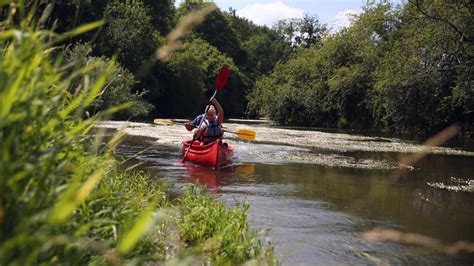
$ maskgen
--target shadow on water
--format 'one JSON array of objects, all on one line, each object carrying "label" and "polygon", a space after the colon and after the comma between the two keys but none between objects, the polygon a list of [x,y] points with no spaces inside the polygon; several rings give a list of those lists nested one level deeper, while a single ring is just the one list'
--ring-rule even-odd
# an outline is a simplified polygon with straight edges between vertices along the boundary
[{"label": "shadow on water", "polygon": [[[454,191],[429,185],[440,181],[445,184],[456,183],[457,179],[472,180],[473,157],[429,155],[416,164],[415,169],[395,178],[395,170],[376,170],[333,167],[299,163],[286,163],[274,160],[264,161],[254,153],[268,152],[282,147],[267,145],[244,146],[235,153],[239,157],[236,165],[216,170],[195,166],[190,163],[178,164],[180,153],[178,149],[159,147],[148,150],[134,159],[134,163],[141,162],[140,168],[167,182],[177,191],[189,182],[198,182],[207,187],[209,191],[230,204],[237,200],[245,200],[252,205],[249,220],[252,225],[259,228],[270,228],[269,236],[275,244],[278,253],[282,255],[282,262],[289,264],[405,264],[461,264],[472,265],[474,259],[472,255],[450,257],[425,248],[386,242],[371,242],[361,239],[358,233],[377,227],[394,228],[409,232],[414,232],[438,238],[448,244],[459,239],[474,242],[474,192]],[[150,146],[150,141],[140,138],[131,138],[118,148],[117,153],[129,157]],[[397,154],[350,153],[351,156],[379,156],[396,160]]]}]

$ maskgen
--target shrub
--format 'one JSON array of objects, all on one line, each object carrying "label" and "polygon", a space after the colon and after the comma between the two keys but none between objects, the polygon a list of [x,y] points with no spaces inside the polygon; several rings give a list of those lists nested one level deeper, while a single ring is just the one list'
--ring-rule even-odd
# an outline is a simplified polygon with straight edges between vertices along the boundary
[{"label": "shrub", "polygon": [[156,47],[154,37],[155,30],[152,23],[152,18],[150,15],[150,11],[141,0],[133,0],[131,1],[110,1],[105,10],[104,17],[108,23],[104,28],[99,38],[98,47],[99,53],[110,57],[117,53],[119,62],[123,64],[128,69],[135,73],[151,56]]},{"label": "shrub", "polygon": [[[116,62],[112,67],[110,75],[108,76],[104,87],[99,95],[87,109],[90,114],[94,114],[99,111],[103,111],[118,105],[130,102],[133,104],[131,107],[121,110],[113,114],[114,118],[125,119],[129,119],[130,117],[147,116],[154,107],[142,98],[146,93],[145,91],[132,93],[133,89],[137,84],[133,75],[125,68]],[[98,79],[102,74],[106,68],[112,61],[105,56],[99,57],[90,56],[91,46],[87,44],[77,43],[69,52],[66,59],[66,64],[72,64],[79,68],[83,68],[89,65],[94,66],[87,76],[92,82]],[[85,77],[78,77],[73,84],[73,88],[78,88]]]}]

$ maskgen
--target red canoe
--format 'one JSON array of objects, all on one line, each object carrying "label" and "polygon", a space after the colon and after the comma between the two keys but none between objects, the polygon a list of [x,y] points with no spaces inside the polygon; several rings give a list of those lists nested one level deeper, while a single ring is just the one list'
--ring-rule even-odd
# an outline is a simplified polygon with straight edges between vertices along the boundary
[{"label": "red canoe", "polygon": [[[198,141],[195,141],[187,155],[185,159],[199,165],[216,168],[233,163],[232,162],[233,152],[233,146],[223,144],[221,140],[218,140],[209,144],[205,145]],[[182,151],[183,155],[190,146],[191,140],[187,140],[183,142]]]}]

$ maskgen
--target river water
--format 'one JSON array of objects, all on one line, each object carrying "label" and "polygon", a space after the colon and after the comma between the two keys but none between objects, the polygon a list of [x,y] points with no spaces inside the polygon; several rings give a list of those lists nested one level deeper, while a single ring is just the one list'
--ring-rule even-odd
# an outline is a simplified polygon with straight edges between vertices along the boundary
[{"label": "river water", "polygon": [[[197,182],[206,186],[209,192],[230,205],[237,201],[245,201],[251,204],[249,222],[254,228],[269,229],[268,234],[282,263],[290,265],[339,264],[460,264],[473,265],[474,259],[473,254],[449,256],[429,248],[392,242],[374,242],[363,239],[360,233],[375,228],[389,228],[436,238],[448,245],[460,240],[474,242],[474,156],[472,142],[461,141],[448,143],[445,148],[432,152],[413,165],[408,166],[402,173],[396,166],[399,156],[418,147],[417,141],[363,134],[344,134],[328,133],[315,130],[282,129],[261,125],[244,125],[236,123],[233,127],[249,127],[257,132],[257,141],[250,143],[231,138],[227,141],[235,147],[235,165],[216,170],[196,166],[190,163],[179,164],[180,155],[179,146],[174,141],[141,134],[148,130],[158,135],[173,135],[168,128],[146,125],[128,125],[129,130],[137,130],[138,134],[129,131],[129,137],[117,148],[117,153],[127,158],[133,157],[133,163],[140,163],[136,167],[147,171],[156,178],[167,183],[173,191],[180,192],[188,183]],[[310,145],[296,145],[294,138],[311,136]],[[267,137],[273,132],[278,132],[273,138]],[[318,140],[311,144],[318,136],[327,141]],[[278,138],[286,135],[287,142]],[[187,134],[181,127],[172,130],[180,130]]]}]

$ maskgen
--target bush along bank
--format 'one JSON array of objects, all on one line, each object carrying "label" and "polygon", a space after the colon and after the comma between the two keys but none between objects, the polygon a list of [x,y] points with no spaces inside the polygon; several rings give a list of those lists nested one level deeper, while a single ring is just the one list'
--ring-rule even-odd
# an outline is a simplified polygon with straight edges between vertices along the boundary
[{"label": "bush along bank", "polygon": [[[0,24],[0,251],[0,265],[65,264],[115,264],[174,261],[198,259],[222,263],[236,263],[265,260],[272,263],[271,248],[264,250],[258,234],[247,226],[247,207],[227,208],[202,192],[198,192],[194,189],[181,199],[172,204],[166,196],[166,188],[142,173],[121,171],[112,152],[123,136],[119,133],[103,145],[100,136],[91,138],[89,132],[96,122],[130,106],[129,102],[114,106],[92,116],[87,116],[87,111],[107,85],[109,76],[114,71],[114,60],[109,61],[99,76],[91,80],[90,75],[98,65],[93,63],[78,67],[72,62],[64,63],[61,42],[103,24],[98,22],[79,27],[71,32],[61,35],[40,28],[33,19],[13,23],[16,18],[14,14]],[[11,12],[25,13],[20,5]],[[177,249],[170,252],[170,243],[176,243]],[[206,217],[195,214],[203,212],[214,214]]]},{"label": "bush along bank", "polygon": [[279,124],[286,125],[389,131],[396,133],[421,134],[431,135],[455,123],[463,125],[463,132],[467,138],[474,129],[474,89],[473,82],[474,34],[472,1],[457,1],[453,3],[418,0],[395,6],[388,1],[372,2],[367,4],[361,13],[354,17],[349,27],[325,36],[320,45],[313,45],[306,49],[299,50],[288,61],[276,65],[271,73],[256,80],[254,89],[248,96],[250,112],[266,117]]}]

